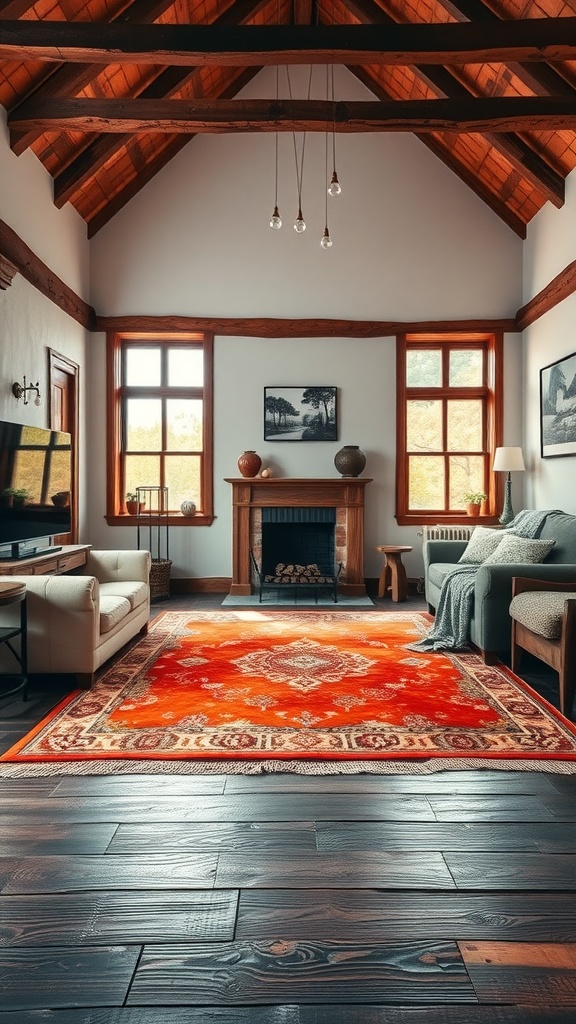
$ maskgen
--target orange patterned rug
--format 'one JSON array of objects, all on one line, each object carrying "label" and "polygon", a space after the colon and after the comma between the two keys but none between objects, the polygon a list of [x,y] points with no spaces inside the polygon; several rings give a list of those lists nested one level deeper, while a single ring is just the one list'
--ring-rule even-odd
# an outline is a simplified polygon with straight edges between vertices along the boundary
[{"label": "orange patterned rug", "polygon": [[12,763],[50,762],[200,760],[205,762],[289,760],[359,762],[437,758],[576,761],[576,728],[505,667],[485,666],[477,654],[414,653],[405,646],[427,632],[431,618],[423,613],[322,611],[304,612],[241,610],[210,612],[164,612],[151,623],[149,634],[106,670],[91,691],[71,693],[30,733],[0,759]]}]

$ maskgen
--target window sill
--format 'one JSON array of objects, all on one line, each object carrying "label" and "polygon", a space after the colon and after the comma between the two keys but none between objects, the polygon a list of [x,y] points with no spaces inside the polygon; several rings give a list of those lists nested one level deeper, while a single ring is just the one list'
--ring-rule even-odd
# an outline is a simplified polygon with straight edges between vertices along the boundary
[{"label": "window sill", "polygon": [[144,529],[150,526],[189,527],[210,526],[214,520],[214,515],[197,514],[193,516],[185,516],[179,513],[172,513],[167,516],[149,515],[140,516],[124,514],[105,515],[105,520],[109,526],[128,526],[135,527],[139,525]]},{"label": "window sill", "polygon": [[442,515],[397,515],[396,518],[398,525],[415,527],[443,525],[461,526],[488,525],[493,526],[500,525],[498,514],[474,516],[469,516],[464,513],[452,516]]}]

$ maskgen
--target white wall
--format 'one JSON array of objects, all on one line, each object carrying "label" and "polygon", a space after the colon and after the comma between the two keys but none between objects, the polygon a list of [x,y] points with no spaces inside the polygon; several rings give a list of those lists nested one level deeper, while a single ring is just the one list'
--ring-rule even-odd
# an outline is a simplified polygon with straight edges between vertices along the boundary
[{"label": "white wall", "polygon": [[[526,504],[536,508],[557,508],[576,514],[576,456],[541,459],[539,410],[540,404],[540,370],[551,363],[576,351],[574,328],[576,317],[576,295],[573,294],[535,322],[523,333],[524,369],[523,375],[524,403],[524,448],[526,464],[530,467],[526,483]],[[576,259],[576,171],[566,179],[566,203],[560,211],[547,204],[529,225],[527,239],[524,246],[524,302],[528,301],[570,263]]]},{"label": "white wall", "polygon": [[[328,206],[333,248],[326,253],[318,247],[324,224],[324,135],[307,136],[302,207],[309,229],[300,237],[291,228],[297,207],[292,135],[281,135],[279,204],[285,225],[276,233],[268,227],[274,199],[274,137],[268,134],[198,136],[91,241],[91,303],[104,315],[138,314],[239,317],[311,317],[415,320],[513,316],[522,302],[521,277],[522,242],[464,184],[410,134],[338,135],[337,165],[344,192]],[[366,537],[366,573],[375,577],[381,570],[376,543],[414,543],[415,551],[407,560],[409,575],[421,575],[420,543],[414,530],[398,527],[394,518],[395,472],[395,340],[215,338],[215,523],[209,528],[170,531],[174,576],[227,576],[231,574],[231,494],[222,478],[237,475],[236,459],[244,448],[254,448],[284,476],[334,476],[333,455],[343,443],[358,443],[368,456],[365,473],[375,479],[367,488]],[[339,387],[339,443],[263,443],[263,388],[267,385],[303,385],[325,383]],[[105,450],[101,429],[91,433],[90,537],[96,545],[134,544],[135,530],[105,526]],[[521,353],[518,336],[508,336],[505,349],[506,387],[505,444],[521,443]],[[90,372],[93,422],[99,423],[105,396],[104,338],[92,339]],[[336,98],[365,98],[369,95],[344,69],[337,70]],[[274,74],[271,68],[254,80],[243,95],[274,96]],[[294,97],[303,96],[303,71],[299,90],[293,88]]]},{"label": "white wall", "polygon": [[[521,241],[451,172],[410,134],[337,135],[337,162],[343,195],[329,201],[329,218],[334,247],[326,253],[318,248],[324,225],[325,187],[324,134],[307,135],[303,181],[303,212],[309,228],[301,237],[292,230],[297,200],[292,134],[280,134],[279,203],[284,223],[279,233],[268,228],[274,197],[274,135],[199,135],[92,240],[92,303],[102,315],[136,312],[222,316],[317,316],[365,319],[509,316],[521,305]],[[345,69],[339,69],[335,95],[340,99],[374,98]],[[273,69],[267,69],[251,83],[242,96],[271,96],[276,88]],[[293,69],[302,79],[292,95],[305,95],[306,70]]]},{"label": "white wall", "polygon": [[[10,421],[49,426],[48,349],[52,348],[81,366],[80,436],[80,528],[82,540],[87,540],[86,525],[87,502],[85,485],[87,461],[85,419],[86,360],[87,332],[26,281],[20,274],[16,274],[10,287],[0,293],[0,417]],[[55,273],[83,298],[88,298],[89,250],[85,224],[70,206],[58,211],[52,203],[52,180],[31,150],[16,158],[9,148],[5,113],[0,110],[0,216],[46,264]],[[41,407],[16,400],[11,392],[12,382],[21,381],[24,374],[28,381],[39,382],[42,399]]]}]

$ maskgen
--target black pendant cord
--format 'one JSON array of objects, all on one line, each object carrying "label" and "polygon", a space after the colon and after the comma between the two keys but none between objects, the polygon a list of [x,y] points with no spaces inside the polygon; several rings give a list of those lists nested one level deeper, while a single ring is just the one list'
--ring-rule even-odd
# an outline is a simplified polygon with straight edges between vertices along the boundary
[{"label": "black pendant cord", "polygon": [[[278,183],[279,161],[279,134],[276,130],[275,137],[275,182],[274,205],[274,210],[278,211]],[[276,96],[277,106],[279,99],[279,67],[276,65]]]}]

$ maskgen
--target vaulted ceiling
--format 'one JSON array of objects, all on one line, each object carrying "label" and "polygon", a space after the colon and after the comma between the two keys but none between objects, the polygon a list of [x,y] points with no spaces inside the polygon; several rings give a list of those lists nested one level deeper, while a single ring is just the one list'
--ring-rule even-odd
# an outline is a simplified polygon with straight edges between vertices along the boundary
[{"label": "vaulted ceiling", "polygon": [[[548,200],[560,208],[564,200],[564,180],[576,162],[576,0],[267,0],[37,0],[0,0],[0,103],[7,109],[11,148],[18,156],[30,147],[54,178],[54,204],[72,203],[94,236],[197,132],[318,131],[357,132],[410,131],[472,189],[522,238],[529,221]],[[282,99],[240,100],[234,97],[263,66],[287,64],[344,64],[374,95],[366,102]]]}]

